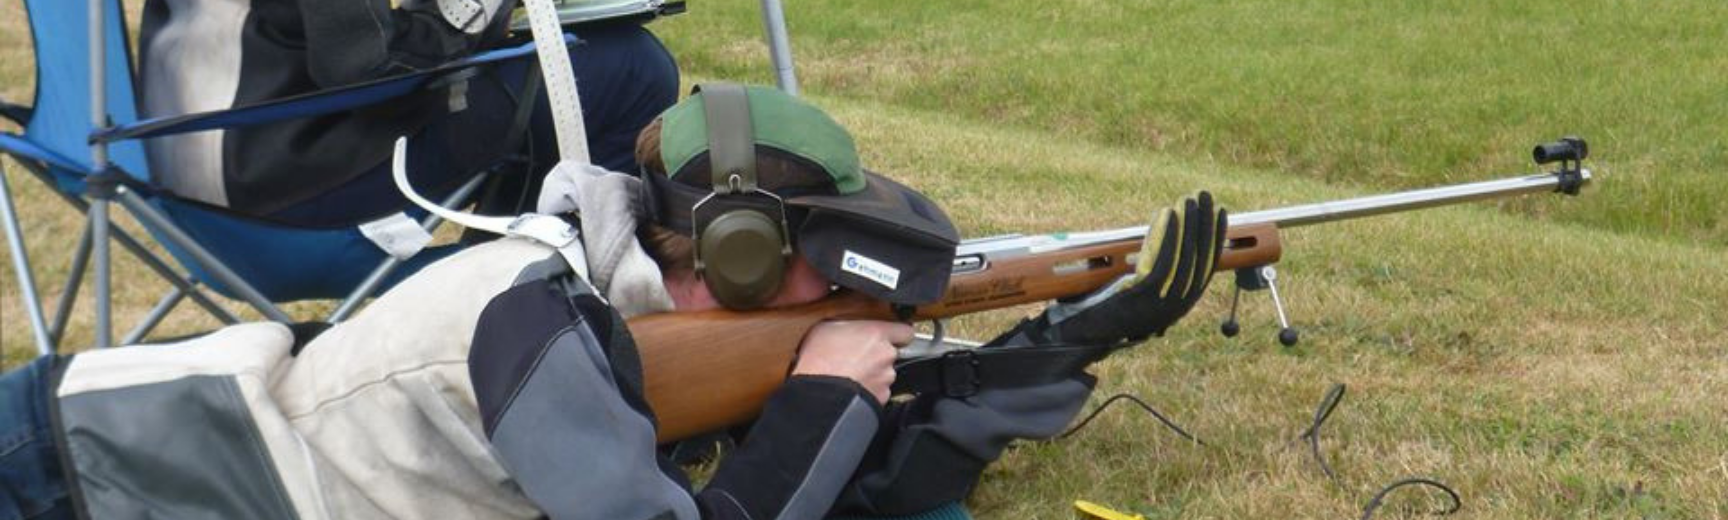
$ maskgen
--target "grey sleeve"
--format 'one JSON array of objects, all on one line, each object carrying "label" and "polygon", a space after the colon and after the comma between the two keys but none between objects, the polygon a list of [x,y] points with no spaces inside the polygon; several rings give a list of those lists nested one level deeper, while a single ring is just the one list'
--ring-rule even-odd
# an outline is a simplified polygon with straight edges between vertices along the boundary
[{"label": "grey sleeve", "polygon": [[469,358],[469,369],[486,433],[498,457],[528,497],[551,518],[663,519],[744,519],[759,520],[819,518],[829,511],[877,432],[880,412],[874,400],[858,384],[840,378],[800,376],[791,379],[772,395],[746,440],[723,460],[707,487],[692,497],[678,469],[657,454],[654,419],[642,394],[640,367],[625,323],[583,284],[558,284],[557,279],[525,282],[494,298],[480,316]]},{"label": "grey sleeve", "polygon": [[666,519],[693,520],[700,517],[695,503],[682,481],[660,465],[655,443],[655,427],[636,389],[639,376],[615,365],[606,348],[620,346],[601,342],[623,323],[585,292],[566,294],[569,285],[539,280],[521,284],[494,298],[481,315],[470,352],[469,367],[485,431],[500,461],[531,501],[551,518]]}]

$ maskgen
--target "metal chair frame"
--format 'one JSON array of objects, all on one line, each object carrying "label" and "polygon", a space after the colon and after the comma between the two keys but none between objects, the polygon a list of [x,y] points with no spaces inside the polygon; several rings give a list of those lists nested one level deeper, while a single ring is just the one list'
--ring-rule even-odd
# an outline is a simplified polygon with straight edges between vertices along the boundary
[{"label": "metal chair frame", "polygon": [[[144,247],[143,243],[112,223],[111,206],[117,203],[151,231],[157,240],[184,250],[201,269],[269,320],[287,323],[295,320],[236,274],[143,197],[119,180],[120,174],[109,160],[109,141],[132,138],[107,120],[107,34],[108,16],[113,16],[104,0],[87,0],[88,21],[91,124],[90,155],[93,166],[86,168],[46,153],[41,158],[9,153],[22,167],[85,216],[86,224],[51,322],[45,313],[7,180],[0,178],[0,227],[5,233],[35,346],[42,356],[56,352],[64,340],[66,327],[87,270],[93,272],[96,330],[93,345],[101,349],[115,345],[112,326],[112,256],[110,244],[116,242],[174,287],[118,343],[128,344],[143,340],[180,303],[188,298],[224,324],[237,323],[240,319],[204,292],[208,288]],[[387,256],[325,320],[333,322],[345,319],[404,262]],[[58,189],[50,165],[84,174],[87,185],[82,198]],[[452,208],[471,199],[486,177],[478,173],[440,203]],[[175,133],[219,126],[194,120],[184,124],[155,120],[186,128],[164,130],[160,133]],[[29,115],[30,110],[8,104],[5,116],[11,119]],[[419,223],[429,233],[444,220],[430,214]]]}]

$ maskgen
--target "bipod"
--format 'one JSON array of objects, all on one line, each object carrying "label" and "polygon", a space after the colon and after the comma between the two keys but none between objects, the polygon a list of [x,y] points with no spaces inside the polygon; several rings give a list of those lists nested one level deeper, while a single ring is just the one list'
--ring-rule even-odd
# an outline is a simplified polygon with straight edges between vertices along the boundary
[{"label": "bipod", "polygon": [[1299,340],[1299,332],[1289,325],[1289,321],[1276,286],[1277,274],[1276,269],[1270,265],[1235,269],[1236,278],[1230,313],[1220,326],[1220,332],[1226,337],[1234,337],[1240,333],[1240,325],[1237,319],[1237,314],[1242,291],[1269,291],[1276,311],[1280,327],[1278,338],[1279,343],[1286,347],[1295,346]]}]

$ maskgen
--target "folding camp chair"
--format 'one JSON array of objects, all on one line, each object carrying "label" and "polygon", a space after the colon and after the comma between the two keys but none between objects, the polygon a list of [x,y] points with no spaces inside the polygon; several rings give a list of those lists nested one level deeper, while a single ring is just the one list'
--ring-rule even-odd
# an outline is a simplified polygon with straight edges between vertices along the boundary
[{"label": "folding camp chair", "polygon": [[[389,256],[356,228],[298,230],[174,196],[154,187],[140,139],[220,128],[234,128],[349,110],[375,104],[470,75],[470,71],[534,53],[533,44],[485,52],[428,70],[230,110],[138,121],[130,55],[119,0],[24,0],[34,39],[37,70],[36,103],[28,107],[0,102],[0,114],[24,127],[23,134],[0,133],[0,149],[89,217],[51,327],[45,320],[8,186],[0,177],[0,214],[37,348],[46,355],[60,342],[87,263],[94,261],[97,348],[113,345],[110,326],[109,240],[114,240],[175,287],[123,340],[122,344],[142,340],[178,303],[189,298],[225,324],[238,319],[203,293],[201,287],[242,300],[269,319],[286,322],[293,320],[271,302],[346,297],[329,321],[343,319],[359,302],[403,274],[453,251],[453,247],[430,248],[404,260]],[[180,272],[147,251],[137,239],[110,224],[109,203],[120,203],[187,271]],[[475,177],[446,197],[445,205],[464,201],[483,180]],[[427,231],[439,223],[435,217],[419,222]]]}]

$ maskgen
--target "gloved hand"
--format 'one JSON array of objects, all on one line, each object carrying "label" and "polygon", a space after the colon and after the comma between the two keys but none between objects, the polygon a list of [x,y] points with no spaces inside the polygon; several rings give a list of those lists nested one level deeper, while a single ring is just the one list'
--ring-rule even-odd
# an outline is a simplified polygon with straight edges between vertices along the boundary
[{"label": "gloved hand", "polygon": [[1156,213],[1140,252],[1135,271],[1082,298],[1053,305],[1037,318],[1026,322],[992,344],[1056,344],[1095,345],[1142,341],[1153,335],[1159,335],[1189,312],[1205,292],[1221,250],[1227,225],[1227,211],[1215,207],[1211,193],[1202,191]]}]

